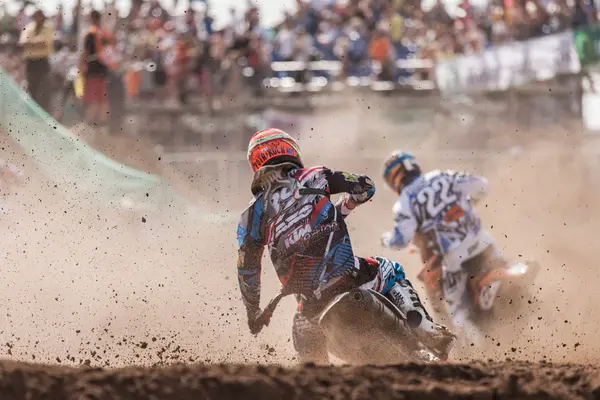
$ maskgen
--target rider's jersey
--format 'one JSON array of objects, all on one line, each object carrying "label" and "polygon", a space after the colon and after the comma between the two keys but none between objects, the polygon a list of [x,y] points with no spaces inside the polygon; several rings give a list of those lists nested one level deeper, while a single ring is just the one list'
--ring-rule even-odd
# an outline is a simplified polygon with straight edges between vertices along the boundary
[{"label": "rider's jersey", "polygon": [[395,219],[395,227],[392,236],[387,245],[391,247],[401,248],[407,246],[416,233],[420,234],[441,254],[446,254],[461,245],[466,239],[477,235],[481,229],[480,218],[472,207],[471,200],[476,201],[480,199],[487,193],[488,183],[485,178],[459,172],[434,170],[415,179],[403,189],[393,208]]},{"label": "rider's jersey", "polygon": [[329,195],[347,192],[355,203],[361,204],[369,200],[375,193],[374,183],[366,176],[333,171],[324,167],[300,168],[290,163],[262,167],[256,172],[252,186],[254,197],[246,211],[242,215],[237,232],[239,249],[238,266],[238,279],[244,302],[249,310],[255,311],[259,308],[261,262],[264,246],[268,247],[270,258],[282,283],[288,292],[313,297],[319,287],[333,281],[355,266],[355,259],[344,217],[349,212],[342,207],[337,207],[329,200]]}]

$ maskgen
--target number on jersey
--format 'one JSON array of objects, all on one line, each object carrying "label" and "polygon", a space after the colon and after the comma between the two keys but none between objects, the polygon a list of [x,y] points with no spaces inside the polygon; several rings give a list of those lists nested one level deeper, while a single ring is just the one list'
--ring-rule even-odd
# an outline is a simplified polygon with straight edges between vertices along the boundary
[{"label": "number on jersey", "polygon": [[435,218],[448,206],[456,202],[458,199],[457,195],[451,191],[451,185],[447,179],[442,178],[434,180],[431,184],[420,191],[417,196],[417,202],[423,207],[430,218]]}]

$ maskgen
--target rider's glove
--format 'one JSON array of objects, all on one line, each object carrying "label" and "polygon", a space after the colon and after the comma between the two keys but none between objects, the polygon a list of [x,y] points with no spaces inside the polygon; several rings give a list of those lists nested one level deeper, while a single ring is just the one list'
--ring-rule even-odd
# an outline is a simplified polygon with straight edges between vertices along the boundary
[{"label": "rider's glove", "polygon": [[392,239],[393,241],[394,236],[393,232],[384,232],[381,237],[381,243],[384,247],[389,248],[391,247]]},{"label": "rider's glove", "polygon": [[248,320],[248,324],[250,332],[253,335],[257,335],[262,329],[264,325],[261,318],[257,316],[257,318]]},{"label": "rider's glove", "polygon": [[344,218],[348,216],[351,212],[351,211],[355,209],[357,205],[352,199],[348,197],[345,197],[340,200],[336,206]]},{"label": "rider's glove", "polygon": [[252,335],[257,335],[261,331],[263,327],[269,324],[269,319],[260,309],[256,309],[254,312],[248,311],[248,323],[249,329]]},{"label": "rider's glove", "polygon": [[480,200],[472,196],[468,196],[467,200],[473,207],[477,206],[477,205]]}]

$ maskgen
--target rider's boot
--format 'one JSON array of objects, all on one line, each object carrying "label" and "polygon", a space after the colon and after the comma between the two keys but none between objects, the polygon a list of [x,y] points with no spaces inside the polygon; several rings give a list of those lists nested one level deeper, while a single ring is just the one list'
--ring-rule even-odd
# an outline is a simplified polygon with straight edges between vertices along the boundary
[{"label": "rider's boot", "polygon": [[302,313],[302,303],[299,303],[297,312],[294,316],[292,330],[293,344],[297,353],[299,364],[312,363],[325,365],[329,363],[329,359],[325,335],[318,325],[312,322]]},{"label": "rider's boot", "polygon": [[471,276],[469,283],[470,296],[474,300],[475,304],[480,310],[487,311],[492,308],[497,294],[506,275],[507,262],[491,244],[477,257],[467,261],[465,265]]},{"label": "rider's boot", "polygon": [[443,360],[447,360],[449,354],[457,338],[457,336],[451,332],[444,326],[433,321],[412,285],[407,279],[398,279],[389,291],[388,296],[401,311],[406,315],[408,324],[420,338],[425,345],[436,351],[439,358]]}]

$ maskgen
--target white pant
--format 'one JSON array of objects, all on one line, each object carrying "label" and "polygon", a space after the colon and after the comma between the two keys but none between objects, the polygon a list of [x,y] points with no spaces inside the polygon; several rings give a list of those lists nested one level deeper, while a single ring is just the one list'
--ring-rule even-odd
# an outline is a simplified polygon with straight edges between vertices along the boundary
[{"label": "white pant", "polygon": [[462,270],[462,263],[482,253],[489,245],[494,245],[494,241],[488,233],[484,231],[480,231],[479,233],[474,233],[472,232],[468,234],[459,246],[449,251],[444,257],[443,266],[445,270],[452,272],[458,272]]},{"label": "white pant", "polygon": [[492,246],[493,252],[493,257],[501,257],[496,248],[495,243],[491,236],[487,232],[481,231],[477,234],[474,234],[466,238],[461,245],[449,252],[444,258],[442,267],[443,275],[443,290],[448,312],[455,324],[459,323],[462,319],[466,318],[470,304],[468,297],[468,283],[470,279],[470,274],[474,271],[467,271],[461,266],[464,262],[473,258],[484,252],[488,247]]}]

